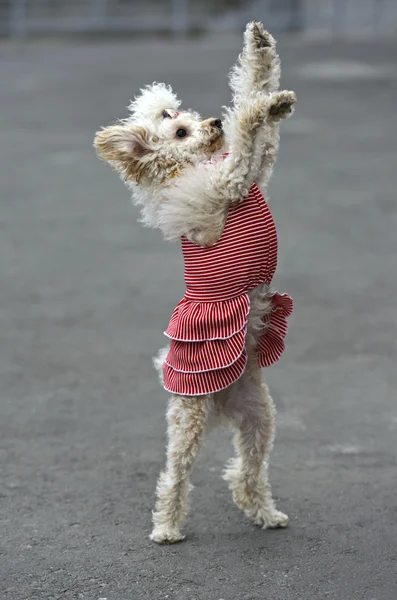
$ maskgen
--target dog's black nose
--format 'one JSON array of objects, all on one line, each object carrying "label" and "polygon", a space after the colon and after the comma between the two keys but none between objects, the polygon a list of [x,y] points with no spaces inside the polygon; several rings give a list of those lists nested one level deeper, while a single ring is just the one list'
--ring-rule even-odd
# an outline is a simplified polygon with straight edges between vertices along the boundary
[{"label": "dog's black nose", "polygon": [[222,123],[221,119],[216,119],[211,122],[211,125],[219,129],[222,129]]}]

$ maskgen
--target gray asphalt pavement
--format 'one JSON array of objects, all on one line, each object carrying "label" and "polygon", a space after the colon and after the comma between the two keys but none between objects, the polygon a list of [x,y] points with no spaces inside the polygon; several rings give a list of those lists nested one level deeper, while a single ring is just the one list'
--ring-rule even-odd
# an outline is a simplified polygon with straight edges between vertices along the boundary
[{"label": "gray asphalt pavement", "polygon": [[278,408],[278,432],[270,475],[280,508],[292,517],[288,530],[264,532],[249,523],[233,504],[220,471],[233,452],[227,432],[211,436],[193,475],[192,511],[185,544],[160,548],[148,540],[156,479],[164,460],[166,395],[159,386],[150,359],[164,343],[162,332],[183,291],[182,262],[178,246],[163,242],[158,233],[141,228],[125,188],[109,168],[97,160],[91,147],[94,130],[125,114],[125,105],[142,84],[165,80],[175,86],[186,104],[215,117],[229,98],[226,75],[240,48],[239,36],[215,36],[186,43],[156,40],[89,40],[29,42],[25,47],[1,42],[0,229],[0,465],[0,599],[15,600],[397,600],[397,299],[397,43],[388,42],[306,42],[281,38],[279,47],[284,65],[283,85],[298,92],[296,117],[283,126],[279,161],[270,188],[270,202],[279,231],[280,256],[276,287],[291,294],[296,302],[284,358],[266,374]]}]

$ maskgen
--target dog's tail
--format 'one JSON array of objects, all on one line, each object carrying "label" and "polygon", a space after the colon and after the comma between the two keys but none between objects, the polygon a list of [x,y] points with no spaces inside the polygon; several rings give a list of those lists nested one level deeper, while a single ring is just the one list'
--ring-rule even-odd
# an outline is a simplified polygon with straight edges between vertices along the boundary
[{"label": "dog's tail", "polygon": [[169,351],[169,347],[165,347],[160,350],[157,355],[153,359],[153,364],[155,369],[157,370],[161,384],[162,385],[164,385],[162,368],[165,361],[165,359]]}]

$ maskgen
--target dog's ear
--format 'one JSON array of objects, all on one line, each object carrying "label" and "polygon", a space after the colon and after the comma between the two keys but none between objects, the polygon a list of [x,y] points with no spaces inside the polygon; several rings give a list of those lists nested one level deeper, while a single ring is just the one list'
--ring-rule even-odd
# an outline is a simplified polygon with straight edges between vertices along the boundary
[{"label": "dog's ear", "polygon": [[153,151],[152,142],[146,129],[141,126],[126,122],[121,124],[110,126],[103,129],[96,134],[94,141],[94,146],[99,157],[103,160],[108,162],[123,174],[125,180],[135,179],[139,182],[144,172]]}]

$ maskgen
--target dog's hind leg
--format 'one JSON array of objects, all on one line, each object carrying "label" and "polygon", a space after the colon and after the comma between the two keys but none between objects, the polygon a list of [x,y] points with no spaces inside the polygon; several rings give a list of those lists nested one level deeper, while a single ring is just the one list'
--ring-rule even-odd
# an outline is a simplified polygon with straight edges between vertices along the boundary
[{"label": "dog's hind leg", "polygon": [[285,527],[288,523],[288,517],[276,509],[268,479],[268,462],[273,445],[275,429],[275,407],[266,385],[261,382],[259,369],[252,365],[244,375],[239,386],[235,388],[235,393],[245,394],[238,401],[238,408],[232,407],[232,419],[237,430],[235,435],[234,442],[237,454],[237,458],[231,460],[224,473],[224,478],[229,482],[229,486],[233,493],[233,499],[237,506],[244,511],[247,516],[253,519],[254,523],[264,528]]},{"label": "dog's hind leg", "polygon": [[186,397],[176,395],[171,397],[167,415],[169,440],[168,444],[166,470],[160,474],[157,486],[157,500],[153,516],[154,527],[150,537],[154,541],[161,544],[173,543],[181,541],[186,537],[180,533],[180,527],[187,516],[188,508],[189,474],[198,455],[204,438],[204,432],[211,406],[212,396]]}]

